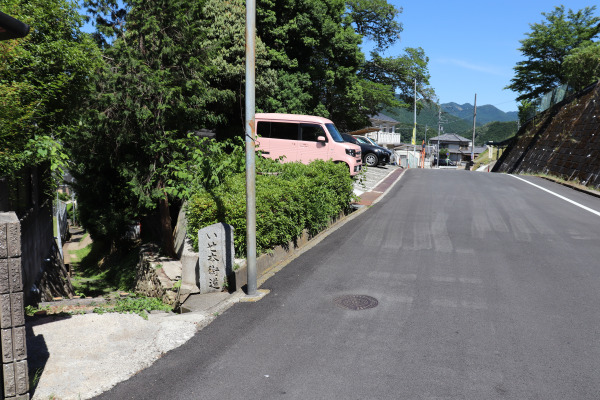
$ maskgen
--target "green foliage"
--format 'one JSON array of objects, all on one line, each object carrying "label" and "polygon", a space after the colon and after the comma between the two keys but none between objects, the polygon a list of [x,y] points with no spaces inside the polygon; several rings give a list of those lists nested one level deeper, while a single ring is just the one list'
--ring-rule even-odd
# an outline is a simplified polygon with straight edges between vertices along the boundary
[{"label": "green foliage", "polygon": [[[352,180],[348,173],[346,165],[320,161],[315,161],[308,165],[297,163],[280,164],[276,161],[257,158],[256,197],[256,221],[257,250],[260,254],[277,245],[286,245],[301,235],[305,228],[311,234],[315,234],[326,227],[330,220],[346,210],[354,196]],[[188,235],[197,248],[197,233],[199,229],[218,222],[224,222],[230,224],[235,228],[234,243],[236,254],[243,256],[246,252],[246,208],[245,175],[238,172],[226,178],[223,184],[210,190],[201,190],[191,198],[187,207]]]},{"label": "green foliage", "polygon": [[[430,102],[435,96],[433,89],[428,86],[430,76],[427,70],[428,58],[422,48],[405,48],[405,54],[395,57],[383,57],[376,51],[371,52],[371,59],[365,62],[359,75],[369,82],[375,82],[391,90],[392,97],[387,100],[381,99],[379,104],[366,103],[365,107],[370,107],[371,114],[375,114],[382,106],[391,107],[398,107],[413,110],[415,93],[414,84],[415,78],[417,82],[417,93],[424,101],[417,102],[417,107],[419,111],[423,108],[424,104]],[[393,93],[399,93],[396,97]]]},{"label": "green foliage", "polygon": [[[497,142],[502,141],[515,135],[518,129],[518,121],[503,122],[495,121],[476,128],[475,137],[475,141],[476,145],[482,145],[489,141],[493,141]],[[472,136],[472,129],[470,131],[466,131],[461,135],[468,138]]]},{"label": "green foliage", "polygon": [[111,252],[110,247],[100,242],[96,241],[82,249],[72,252],[74,258],[72,262],[72,266],[74,273],[71,280],[76,292],[85,296],[92,297],[104,295],[117,290],[123,290],[127,291],[132,290],[135,283],[136,270],[139,259],[139,246],[127,247],[123,247],[115,251]]},{"label": "green foliage", "polygon": [[[513,111],[511,112],[504,112],[492,105],[481,105],[477,106],[477,112],[476,125],[481,126],[491,122],[504,122],[515,121],[517,118],[517,113]],[[472,129],[474,110],[474,105],[467,103],[460,105],[453,102],[447,103],[441,104],[441,109],[452,115],[460,118],[467,122]]]},{"label": "green foliage", "polygon": [[103,304],[94,308],[93,313],[103,314],[108,312],[121,313],[130,313],[137,314],[147,321],[148,317],[148,313],[153,310],[171,311],[172,307],[153,297],[137,296],[132,296],[118,299],[114,305],[110,304]]},{"label": "green foliage", "polygon": [[109,47],[111,42],[117,37],[123,34],[125,30],[125,19],[127,15],[127,9],[128,3],[115,0],[84,0],[82,6],[86,8],[87,14],[92,16],[92,23],[96,28],[96,32],[92,35],[101,48],[105,48]]},{"label": "green foliage", "polygon": [[16,0],[0,0],[0,9],[30,25],[32,32],[25,38],[0,42],[0,176],[13,175],[23,167],[49,162],[58,179],[66,162],[66,158],[61,142],[68,132],[79,129],[79,113],[90,88],[89,80],[101,60],[99,50],[89,35],[81,33],[83,18],[77,13],[75,4],[64,0],[36,0],[27,2]]},{"label": "green foliage", "polygon": [[542,13],[546,20],[531,25],[531,32],[527,33],[527,38],[520,41],[522,45],[519,49],[526,60],[518,62],[514,68],[515,76],[506,88],[516,92],[520,94],[517,100],[532,100],[537,98],[561,84],[568,82],[562,65],[568,55],[575,49],[590,42],[600,31],[600,17],[593,16],[596,6],[588,7],[576,12],[570,9],[566,12],[564,6],[559,6],[549,13]]},{"label": "green foliage", "polygon": [[[277,78],[283,84],[267,100],[263,110],[272,111],[319,115],[331,118],[340,125],[346,124],[346,118],[355,118],[347,109],[358,110],[362,97],[357,72],[364,58],[359,48],[361,39],[350,25],[345,24],[345,3],[341,0],[310,0],[299,3],[292,0],[262,0],[257,3],[257,35],[265,44],[268,50],[271,67],[278,71]],[[293,101],[298,97],[303,101]]]},{"label": "green foliage", "polygon": [[385,0],[347,0],[346,5],[349,11],[349,15],[353,23],[356,27],[356,32],[364,37],[373,40],[376,44],[378,49],[385,49],[398,40],[403,29],[402,24],[395,20],[403,10],[397,9]]},{"label": "green foliage", "polygon": [[439,158],[442,159],[447,158],[449,151],[447,148],[440,148],[439,151]]},{"label": "green foliage", "polygon": [[[225,180],[228,169],[242,173],[245,164],[237,157],[224,156],[237,148],[229,143],[223,146],[200,140],[191,133],[206,128],[216,130],[221,140],[243,130],[243,115],[240,105],[244,101],[245,13],[243,0],[205,0],[191,3],[181,0],[167,2],[132,0],[121,2],[113,0],[89,0],[84,2],[98,29],[96,37],[104,51],[106,66],[98,71],[88,113],[82,121],[83,128],[70,135],[66,143],[74,164],[71,171],[76,179],[81,221],[94,238],[117,243],[131,222],[160,208],[163,237],[167,237],[168,214],[165,205],[187,199],[193,186],[201,186],[210,193]],[[364,0],[348,2],[341,0],[262,0],[257,4],[256,81],[257,111],[313,114],[331,118],[342,128],[362,128],[369,124],[367,117],[387,105],[401,105],[394,93],[400,91],[404,103],[411,102],[413,79],[417,78],[420,95],[431,96],[433,91],[428,87],[427,58],[422,49],[409,49],[397,58],[378,56],[379,65],[366,61],[360,47],[363,37],[375,40],[381,49],[395,42],[402,27],[396,19],[401,12],[383,0]],[[206,157],[207,151],[224,157]]]},{"label": "green foliage", "polygon": [[404,54],[397,57],[384,58],[375,53],[383,61],[379,63],[366,60],[359,47],[364,37],[374,40],[380,50],[396,42],[403,26],[395,20],[401,13],[385,0],[355,0],[344,2],[340,0],[310,0],[300,3],[290,0],[262,0],[258,2],[257,17],[257,33],[268,50],[271,68],[276,72],[276,90],[265,97],[265,103],[258,106],[262,111],[320,115],[331,119],[343,130],[357,129],[369,125],[368,118],[386,106],[399,105],[395,98],[395,92],[399,91],[407,99],[411,99],[413,79],[417,77],[422,94],[432,92],[428,87],[427,59],[421,49],[406,49]]},{"label": "green foliage", "polygon": [[520,105],[519,103],[518,110],[519,120],[521,124],[523,124],[535,115],[536,111],[536,107],[534,103],[528,100],[521,100]]},{"label": "green foliage", "polygon": [[27,305],[25,308],[25,315],[30,316],[34,316],[37,312],[41,311],[45,311],[49,309],[51,307],[47,306],[39,308],[31,305]]},{"label": "green foliage", "polygon": [[172,183],[189,180],[190,159],[186,152],[200,145],[197,137],[189,133],[224,119],[217,111],[211,111],[210,105],[228,96],[206,82],[212,71],[205,61],[214,58],[216,49],[205,45],[207,33],[202,25],[202,3],[178,0],[166,3],[151,1],[132,1],[127,16],[127,28],[106,51],[110,66],[100,72],[86,130],[78,132],[69,143],[75,166],[72,172],[77,179],[82,222],[95,238],[117,242],[132,221],[156,208],[161,201],[184,196],[182,186]]},{"label": "green foliage", "polygon": [[600,42],[586,42],[581,45],[569,53],[564,59],[562,71],[567,83],[576,90],[580,90],[593,83],[597,82],[600,78]]}]

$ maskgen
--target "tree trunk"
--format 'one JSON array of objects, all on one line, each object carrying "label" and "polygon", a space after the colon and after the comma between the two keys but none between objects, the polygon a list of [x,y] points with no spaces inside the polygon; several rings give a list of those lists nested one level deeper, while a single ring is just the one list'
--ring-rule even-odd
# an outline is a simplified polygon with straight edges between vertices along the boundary
[{"label": "tree trunk", "polygon": [[169,203],[167,194],[162,186],[164,197],[160,199],[159,206],[161,225],[161,231],[162,247],[166,254],[170,257],[175,258],[176,254],[174,247],[173,233],[171,220],[169,207]]}]

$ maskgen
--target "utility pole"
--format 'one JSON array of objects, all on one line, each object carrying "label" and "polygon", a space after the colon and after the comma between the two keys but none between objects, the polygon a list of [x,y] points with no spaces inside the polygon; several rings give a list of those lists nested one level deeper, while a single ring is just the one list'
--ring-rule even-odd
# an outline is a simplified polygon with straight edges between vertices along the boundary
[{"label": "utility pole", "polygon": [[416,118],[416,98],[417,94],[416,87],[416,77],[414,80],[414,120],[413,133],[411,143],[413,146],[413,161],[416,157],[416,129],[417,125]]},{"label": "utility pole", "polygon": [[62,249],[61,227],[60,217],[61,215],[60,210],[60,206],[59,191],[57,187],[56,196],[56,206],[55,211],[57,236],[56,239],[60,257],[64,260],[63,247]]},{"label": "utility pole", "polygon": [[437,155],[437,166],[438,170],[440,166],[440,140],[439,140],[441,133],[441,109],[438,104],[438,136]]},{"label": "utility pole", "polygon": [[415,77],[414,84],[414,119],[413,134],[411,143],[412,145],[416,145],[416,128],[417,124],[416,119],[416,94],[417,96],[416,87],[416,79]]},{"label": "utility pole", "polygon": [[477,96],[475,93],[474,106],[473,125],[473,135],[471,147],[471,167],[474,163],[474,152],[475,140],[476,120],[476,113],[477,107],[476,102]]},{"label": "utility pole", "polygon": [[255,40],[256,0],[247,0],[246,5],[246,68],[245,99],[245,128],[246,172],[246,204],[247,210],[246,214],[247,236],[247,296],[257,297],[256,239],[256,203],[255,180],[255,141],[256,137],[255,128],[255,53],[256,47]]},{"label": "utility pole", "polygon": [[423,169],[424,167],[424,159],[427,152],[427,132],[428,126],[426,123],[425,132],[425,137],[423,143],[424,149],[422,149],[422,155],[423,159],[422,161]]}]

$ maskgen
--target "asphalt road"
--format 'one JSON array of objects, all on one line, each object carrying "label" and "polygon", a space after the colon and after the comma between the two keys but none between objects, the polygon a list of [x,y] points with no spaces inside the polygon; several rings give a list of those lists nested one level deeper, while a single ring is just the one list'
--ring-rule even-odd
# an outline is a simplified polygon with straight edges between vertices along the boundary
[{"label": "asphalt road", "polygon": [[[187,343],[166,355],[152,366],[98,398],[105,399],[513,399],[600,399],[600,215],[600,199],[534,177],[525,179],[589,207],[589,211],[509,175],[446,170],[409,170],[383,199],[285,267],[262,286],[272,291],[258,303],[240,303],[229,309]],[[344,295],[368,295],[379,301],[376,307],[354,311],[340,307],[335,300]]]}]

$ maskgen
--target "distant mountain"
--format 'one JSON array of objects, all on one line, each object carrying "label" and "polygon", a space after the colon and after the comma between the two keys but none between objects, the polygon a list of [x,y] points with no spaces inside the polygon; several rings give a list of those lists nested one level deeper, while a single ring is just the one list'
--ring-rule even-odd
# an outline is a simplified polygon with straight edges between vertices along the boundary
[{"label": "distant mountain", "polygon": [[[424,129],[427,124],[428,128],[428,137],[437,136],[438,124],[438,108],[436,104],[425,104],[421,110],[417,114],[417,122],[418,130],[423,129],[423,137],[424,135]],[[442,109],[441,117],[441,121],[444,132],[449,133],[455,133],[462,132],[472,127],[472,122],[470,123],[456,116],[449,114]],[[400,122],[400,126],[412,132],[414,117],[412,108],[408,109],[404,108],[395,108],[382,111],[382,113],[395,119]],[[417,133],[417,137],[421,136]]]},{"label": "distant mountain", "polygon": [[[481,126],[491,122],[509,122],[518,120],[518,112],[515,111],[511,112],[504,112],[492,105],[483,105],[477,107],[476,125]],[[442,110],[450,114],[466,121],[470,121],[472,127],[474,105],[467,103],[460,105],[453,102],[441,104]]]},{"label": "distant mountain", "polygon": [[[487,140],[500,141],[512,136],[516,133],[518,126],[516,120],[506,121],[494,120],[490,122],[485,122],[485,118],[480,118],[480,113],[484,116],[493,115],[487,111],[495,111],[495,115],[505,118],[514,113],[505,113],[492,106],[478,106],[477,111],[476,145],[483,145]],[[470,139],[473,133],[473,105],[467,104],[461,106],[455,103],[447,103],[442,105],[441,120],[442,133],[454,133]],[[439,112],[436,104],[425,104],[417,114],[417,143],[421,143],[424,138],[428,139],[438,135],[438,122]],[[414,117],[412,109],[400,108],[386,109],[382,113],[400,122],[395,131],[401,133],[403,142],[407,143],[411,141]],[[443,106],[447,106],[455,113],[462,112],[465,116],[470,113],[469,117],[464,119],[445,110]]]}]

